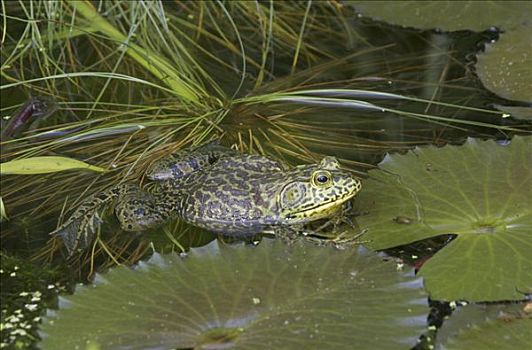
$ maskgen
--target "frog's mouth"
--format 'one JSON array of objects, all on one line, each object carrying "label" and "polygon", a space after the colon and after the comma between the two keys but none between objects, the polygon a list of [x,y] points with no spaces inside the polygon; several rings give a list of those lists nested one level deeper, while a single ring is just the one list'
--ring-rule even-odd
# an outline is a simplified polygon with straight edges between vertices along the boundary
[{"label": "frog's mouth", "polygon": [[354,191],[351,193],[349,193],[343,196],[334,198],[327,202],[323,202],[317,205],[307,207],[303,207],[301,211],[292,212],[286,215],[286,219],[292,223],[302,220],[307,219],[315,220],[329,216],[333,213],[338,210],[341,205],[356,195],[358,191]]}]

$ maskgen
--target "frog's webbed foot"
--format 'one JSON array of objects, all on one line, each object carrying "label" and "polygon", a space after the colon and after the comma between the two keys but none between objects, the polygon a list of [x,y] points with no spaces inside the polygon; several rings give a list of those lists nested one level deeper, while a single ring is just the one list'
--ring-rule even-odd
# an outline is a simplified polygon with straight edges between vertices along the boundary
[{"label": "frog's webbed foot", "polygon": [[92,242],[99,226],[103,222],[99,214],[106,210],[115,198],[120,196],[131,188],[136,186],[128,184],[122,184],[105,191],[96,194],[83,201],[66,221],[49,235],[56,235],[61,237],[70,257],[77,251],[85,250]]},{"label": "frog's webbed foot", "polygon": [[275,236],[289,245],[298,240],[305,240],[319,246],[331,245],[339,249],[343,249],[349,246],[361,244],[368,241],[358,239],[367,232],[363,231],[354,235],[345,231],[335,236],[330,236],[328,237],[316,232],[303,229],[302,231],[289,227],[283,227],[283,228],[275,230]]},{"label": "frog's webbed foot", "polygon": [[366,229],[362,231],[353,235],[352,232],[345,231],[332,238],[326,238],[308,237],[311,239],[317,240],[316,244],[323,245],[332,245],[339,249],[344,249],[350,246],[363,244],[369,242],[368,240],[358,240],[366,233]]},{"label": "frog's webbed foot", "polygon": [[71,218],[57,229],[50,233],[52,235],[57,235],[61,237],[67,250],[69,256],[73,255],[76,251],[81,251],[87,248],[93,240],[96,232],[99,226],[103,221],[102,221],[98,212],[94,212],[93,214],[83,217]]}]

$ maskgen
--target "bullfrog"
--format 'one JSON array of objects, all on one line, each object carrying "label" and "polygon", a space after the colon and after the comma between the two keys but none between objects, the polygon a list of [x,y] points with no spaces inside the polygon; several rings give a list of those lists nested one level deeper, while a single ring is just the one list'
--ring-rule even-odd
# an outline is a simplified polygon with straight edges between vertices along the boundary
[{"label": "bullfrog", "polygon": [[143,231],[173,218],[179,218],[191,224],[223,235],[234,236],[254,235],[267,229],[279,227],[287,228],[334,215],[347,201],[355,196],[361,188],[361,181],[349,172],[341,169],[337,160],[329,155],[316,164],[302,165],[289,168],[266,156],[240,153],[215,143],[211,143],[198,148],[177,152],[159,160],[145,173],[153,185],[148,189],[129,183],[122,184],[88,198],[78,207],[67,221],[52,233],[62,237],[70,254],[89,245],[94,237],[95,227],[102,222],[98,214],[102,207],[113,204],[115,214],[124,231]]}]

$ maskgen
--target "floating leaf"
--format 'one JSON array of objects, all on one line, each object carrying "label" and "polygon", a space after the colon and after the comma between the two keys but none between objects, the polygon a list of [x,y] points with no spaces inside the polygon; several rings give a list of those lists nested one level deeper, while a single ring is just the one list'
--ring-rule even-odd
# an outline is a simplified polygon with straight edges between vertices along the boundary
[{"label": "floating leaf", "polygon": [[480,54],[477,59],[476,70],[478,75],[485,87],[498,95],[507,99],[532,102],[532,90],[531,86],[532,78],[532,25],[528,24],[507,32],[501,34],[499,40],[492,44],[488,44],[484,53]]},{"label": "floating leaf", "polygon": [[366,181],[358,199],[359,211],[367,214],[359,217],[358,222],[368,233],[363,237],[371,241],[370,245],[375,249],[389,248],[444,234],[454,234],[459,235],[423,265],[420,271],[431,297],[440,300],[454,300],[461,299],[476,301],[522,299],[525,293],[532,293],[532,260],[529,255],[532,250],[532,174],[531,139],[526,137],[515,137],[509,146],[502,146],[493,141],[477,141],[470,139],[462,146],[449,146],[439,149],[435,147],[418,148],[406,155],[388,155],[380,165],[381,170],[370,171],[370,179]]},{"label": "floating leaf", "polygon": [[462,307],[454,311],[452,316],[444,322],[443,326],[438,332],[436,349],[506,349],[510,350],[517,349],[527,349],[532,343],[532,315],[528,314],[523,311],[524,303],[519,304],[477,305],[472,304]]},{"label": "floating leaf", "polygon": [[425,327],[426,299],[418,279],[414,278],[412,272],[398,272],[394,263],[384,262],[373,253],[355,249],[337,250],[331,247],[320,247],[300,242],[290,246],[278,241],[264,240],[258,247],[221,245],[214,242],[202,248],[193,249],[185,259],[172,255],[162,256],[157,254],[134,270],[124,267],[116,268],[106,275],[97,277],[95,285],[81,288],[72,296],[67,297],[61,302],[59,311],[50,313],[44,322],[41,349],[65,349],[82,348],[89,342],[105,349],[187,348],[290,349],[325,347],[340,349],[409,349]]},{"label": "floating leaf", "polygon": [[346,1],[350,5],[354,6],[356,10],[364,15],[393,24],[424,29],[439,29],[447,31],[468,30],[483,31],[495,26],[505,29],[510,28],[532,17],[532,3],[523,1],[400,1]]},{"label": "floating leaf", "polygon": [[67,170],[78,169],[90,170],[100,172],[105,172],[106,170],[100,167],[94,166],[81,161],[69,158],[56,156],[41,156],[37,157],[33,157],[15,160],[0,164],[0,173],[4,175],[9,174],[27,175],[32,174],[37,174],[50,173]]}]

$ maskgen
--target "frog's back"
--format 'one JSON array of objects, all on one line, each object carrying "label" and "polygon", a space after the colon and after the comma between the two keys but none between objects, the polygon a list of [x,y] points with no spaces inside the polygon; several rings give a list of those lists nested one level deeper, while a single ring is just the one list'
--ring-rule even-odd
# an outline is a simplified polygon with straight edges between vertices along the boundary
[{"label": "frog's back", "polygon": [[283,169],[278,163],[268,158],[256,155],[240,155],[221,159],[212,166],[196,173],[185,180],[181,185],[185,190],[185,195],[180,205],[180,214],[185,220],[210,230],[229,234],[254,233],[262,231],[265,226],[276,224],[278,220],[275,195],[281,184],[277,181],[283,175]]}]

